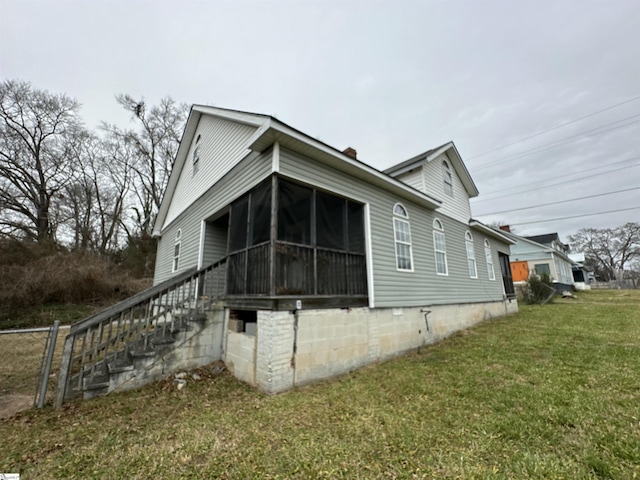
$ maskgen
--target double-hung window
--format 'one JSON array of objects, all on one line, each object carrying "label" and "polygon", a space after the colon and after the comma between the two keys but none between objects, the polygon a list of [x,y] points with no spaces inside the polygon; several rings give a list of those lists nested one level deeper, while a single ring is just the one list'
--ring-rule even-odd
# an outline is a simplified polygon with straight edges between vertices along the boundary
[{"label": "double-hung window", "polygon": [[448,275],[448,271],[446,251],[446,246],[444,230],[443,226],[440,220],[434,218],[433,225],[433,229],[434,249],[435,255],[436,273],[439,275]]},{"label": "double-hung window", "polygon": [[468,271],[470,278],[477,278],[477,268],[475,254],[473,239],[471,234],[468,230],[465,234],[465,241],[468,267]]},{"label": "double-hung window", "polygon": [[173,259],[172,268],[172,272],[176,272],[179,267],[179,263],[181,246],[181,242],[182,230],[178,229],[176,233],[174,246]]},{"label": "double-hung window", "polygon": [[444,191],[448,196],[453,196],[453,183],[451,170],[448,163],[444,160],[442,164],[442,168],[444,187]]},{"label": "double-hung window", "polygon": [[200,145],[201,135],[198,135],[195,146],[193,151],[192,162],[192,176],[196,175],[199,169],[200,155]]},{"label": "double-hung window", "polygon": [[398,270],[407,271],[413,271],[412,257],[411,238],[410,227],[407,210],[400,204],[396,204],[393,209],[393,219],[395,246],[396,264]]},{"label": "double-hung window", "polygon": [[489,241],[485,238],[484,242],[486,262],[487,263],[488,277],[491,280],[495,280],[495,274],[492,257],[491,249]]}]

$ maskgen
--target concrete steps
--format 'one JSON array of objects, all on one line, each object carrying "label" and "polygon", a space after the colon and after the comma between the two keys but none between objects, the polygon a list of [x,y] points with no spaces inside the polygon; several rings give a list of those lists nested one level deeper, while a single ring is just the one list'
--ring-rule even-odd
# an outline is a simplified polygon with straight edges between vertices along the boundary
[{"label": "concrete steps", "polygon": [[214,308],[212,312],[198,312],[192,311],[173,313],[173,324],[160,324],[150,331],[144,333],[140,339],[127,345],[127,349],[111,354],[93,367],[85,369],[80,383],[78,374],[72,377],[73,396],[88,399],[101,395],[105,395],[114,391],[135,388],[156,380],[169,373],[173,362],[180,367],[184,364],[189,364],[188,350],[192,345],[198,345],[203,342],[198,337],[211,321],[220,325],[220,345],[221,343],[221,311]]}]

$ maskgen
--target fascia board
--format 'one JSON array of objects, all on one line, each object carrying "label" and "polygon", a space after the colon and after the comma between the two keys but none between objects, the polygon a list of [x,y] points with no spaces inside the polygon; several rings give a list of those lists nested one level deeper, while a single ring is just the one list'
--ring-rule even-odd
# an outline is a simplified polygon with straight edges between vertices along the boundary
[{"label": "fascia board", "polygon": [[[464,185],[470,198],[478,196],[479,192],[475,184],[454,143],[450,142],[445,151],[455,168],[458,176]],[[450,153],[454,154],[453,159]]]},{"label": "fascia board", "polygon": [[311,148],[316,154],[314,158],[324,163],[340,169],[346,172],[401,195],[431,209],[435,209],[442,205],[441,201],[415,189],[404,183],[340,152],[325,144],[309,137],[277,121],[271,119],[250,138],[247,147],[253,150],[261,151],[277,140],[283,142],[287,138]]},{"label": "fascia board", "polygon": [[162,228],[179,178],[185,162],[194,135],[198,124],[202,114],[195,107],[192,107],[181,138],[169,179],[154,225],[152,232],[152,237],[160,237]]},{"label": "fascia board", "polygon": [[193,109],[204,114],[214,116],[235,122],[251,126],[258,127],[262,125],[269,117],[262,115],[225,109],[203,105],[194,105]]}]

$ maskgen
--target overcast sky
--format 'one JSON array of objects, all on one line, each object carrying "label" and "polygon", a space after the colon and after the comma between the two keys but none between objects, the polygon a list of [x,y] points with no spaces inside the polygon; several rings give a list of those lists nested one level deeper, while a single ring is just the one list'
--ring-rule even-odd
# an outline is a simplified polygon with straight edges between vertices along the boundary
[{"label": "overcast sky", "polygon": [[[70,95],[80,101],[86,125],[94,129],[102,120],[127,126],[131,119],[115,104],[114,95],[123,92],[155,104],[165,95],[186,103],[198,103],[268,114],[338,149],[356,148],[359,159],[381,170],[448,141],[454,141],[481,194],[472,201],[473,216],[487,223],[511,224],[522,235],[558,232],[563,240],[581,227],[614,227],[630,221],[640,222],[640,1],[618,1],[258,1],[63,1],[0,0],[0,78],[28,80],[37,88]],[[616,213],[542,222],[550,219],[632,208]],[[567,199],[620,191],[624,192],[560,204]],[[549,203],[553,205],[523,210],[516,209]]]}]

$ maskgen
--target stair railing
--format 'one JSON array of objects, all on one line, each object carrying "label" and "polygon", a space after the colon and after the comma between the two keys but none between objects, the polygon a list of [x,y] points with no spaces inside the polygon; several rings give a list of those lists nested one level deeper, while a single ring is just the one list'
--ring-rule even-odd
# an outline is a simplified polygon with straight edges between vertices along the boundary
[{"label": "stair railing", "polygon": [[82,394],[84,385],[107,373],[107,368],[126,365],[132,355],[144,355],[150,348],[149,342],[155,338],[167,336],[180,327],[184,317],[201,314],[210,306],[222,298],[226,292],[226,270],[227,256],[199,270],[193,268],[148,289],[72,325],[65,340],[54,406],[59,407],[66,399]]}]

